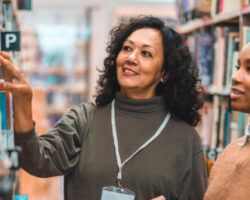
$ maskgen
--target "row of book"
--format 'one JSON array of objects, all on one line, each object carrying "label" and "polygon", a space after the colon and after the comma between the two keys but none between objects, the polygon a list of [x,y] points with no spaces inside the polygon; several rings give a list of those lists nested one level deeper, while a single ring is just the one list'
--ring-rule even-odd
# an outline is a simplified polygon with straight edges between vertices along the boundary
[{"label": "row of book", "polygon": [[[13,120],[12,101],[9,91],[3,90],[0,89],[0,136],[2,139],[4,145],[3,149],[10,149],[14,148],[13,130],[12,125]],[[17,6],[17,1],[8,1],[0,0],[0,27],[1,31],[8,31],[17,30],[18,28],[18,23],[14,15],[15,6]],[[0,87],[1,89],[1,84],[4,84],[4,80],[2,76],[2,73],[0,73]]]},{"label": "row of book", "polygon": [[[236,69],[237,61],[239,54],[240,38],[239,31],[237,26],[218,26],[209,30],[203,31],[190,35],[186,36],[186,42],[190,50],[193,55],[195,61],[199,68],[201,81],[205,87],[218,92],[219,91],[228,90],[231,86],[231,77],[235,70]],[[250,42],[250,27],[244,27],[243,42],[245,43]]]},{"label": "row of book", "polygon": [[220,152],[230,143],[237,139],[237,138],[241,137],[245,134],[244,130],[247,123],[248,119],[244,113],[240,112],[233,111],[230,106],[228,98],[224,96],[213,96],[211,100],[206,102],[204,107],[202,111],[202,120],[197,128],[202,140],[204,146],[208,154],[210,159],[215,160]]},{"label": "row of book", "polygon": [[32,1],[30,0],[10,0],[8,1],[4,0],[0,0],[0,27],[4,29],[5,30],[17,30],[18,28],[18,22],[16,18],[16,15],[15,10],[31,10],[32,5]]},{"label": "row of book", "polygon": [[244,135],[244,128],[248,120],[244,113],[233,111],[230,107],[230,101],[228,97],[230,91],[232,74],[235,72],[238,60],[241,43],[244,44],[250,41],[250,27],[246,26],[243,26],[241,34],[238,25],[223,25],[217,26],[207,27],[200,31],[186,36],[186,44],[188,45],[196,63],[199,68],[201,81],[206,91],[206,98],[205,105],[202,111],[202,120],[198,127],[197,127],[202,139],[203,144],[209,156],[212,160],[215,160],[224,147],[234,140]]},{"label": "row of book", "polygon": [[13,116],[12,101],[12,97],[9,91],[3,90],[1,91],[0,89],[0,137],[2,137],[4,142],[4,149],[10,149],[14,147],[13,132]]},{"label": "row of book", "polygon": [[241,9],[241,4],[240,0],[229,0],[231,1],[223,0],[211,0],[211,11],[210,13],[212,17],[213,17],[219,14],[234,12],[239,12]]},{"label": "row of book", "polygon": [[196,18],[210,17],[214,17],[221,14],[226,14],[234,12],[240,12],[241,9],[250,5],[249,0],[198,0],[177,0],[177,4],[178,16],[180,23],[182,24],[195,19]]},{"label": "row of book", "polygon": [[[5,145],[5,149],[14,149],[13,128],[13,116],[12,101],[12,97],[9,91],[5,90],[1,90],[1,86],[0,89],[0,136],[4,138],[3,139]],[[17,31],[18,29],[17,10],[30,10],[31,8],[31,0],[0,0],[0,28],[1,32],[4,31]],[[0,87],[2,83],[3,84],[4,84],[4,80],[2,76],[2,73],[0,73]],[[13,59],[15,60],[14,56]],[[2,40],[1,43],[3,42]]]}]

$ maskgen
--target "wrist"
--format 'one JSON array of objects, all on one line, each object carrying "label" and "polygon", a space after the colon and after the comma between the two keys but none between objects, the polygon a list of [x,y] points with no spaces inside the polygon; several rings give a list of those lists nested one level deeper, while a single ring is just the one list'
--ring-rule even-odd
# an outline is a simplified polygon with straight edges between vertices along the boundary
[{"label": "wrist", "polygon": [[29,131],[33,129],[31,128],[34,128],[34,126],[32,114],[32,108],[31,104],[27,103],[26,102],[26,106],[25,104],[21,105],[14,104],[14,128],[16,132],[19,132],[24,133]]}]

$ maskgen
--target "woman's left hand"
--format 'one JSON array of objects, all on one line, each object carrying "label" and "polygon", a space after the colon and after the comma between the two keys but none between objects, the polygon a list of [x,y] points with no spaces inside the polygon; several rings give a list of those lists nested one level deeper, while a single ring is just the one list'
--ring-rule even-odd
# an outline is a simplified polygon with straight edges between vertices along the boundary
[{"label": "woman's left hand", "polygon": [[157,197],[153,199],[150,200],[166,200],[166,198],[165,197],[161,195],[162,196]]}]

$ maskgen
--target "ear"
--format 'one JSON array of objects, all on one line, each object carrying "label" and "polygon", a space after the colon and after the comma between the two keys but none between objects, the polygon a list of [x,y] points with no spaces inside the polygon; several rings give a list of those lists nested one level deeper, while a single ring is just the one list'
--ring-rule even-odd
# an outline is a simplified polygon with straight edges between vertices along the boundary
[{"label": "ear", "polygon": [[167,73],[163,71],[161,77],[160,82],[165,83],[166,83],[169,78],[169,73]]}]

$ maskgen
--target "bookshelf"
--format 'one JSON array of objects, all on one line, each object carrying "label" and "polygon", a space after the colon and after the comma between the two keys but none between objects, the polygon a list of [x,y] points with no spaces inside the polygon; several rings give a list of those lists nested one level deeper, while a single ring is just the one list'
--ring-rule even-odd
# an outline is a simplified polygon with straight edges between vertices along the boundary
[{"label": "bookshelf", "polygon": [[[84,37],[85,23],[76,25],[77,33],[73,43],[68,42],[67,38],[72,38],[72,36],[67,34],[67,30],[60,28],[65,27],[71,29],[73,26],[75,32],[75,25],[54,24],[48,23],[49,28],[49,32],[43,32],[39,29],[42,23],[40,21],[36,27],[27,20],[33,16],[26,13],[19,13],[20,21],[21,22],[20,26],[22,38],[22,50],[19,54],[19,65],[27,78],[33,89],[33,106],[32,108],[34,121],[39,122],[36,126],[37,135],[40,135],[47,132],[49,128],[56,121],[70,108],[82,102],[86,97],[87,90],[86,86],[88,71],[88,62],[85,56],[87,56],[89,37]],[[30,199],[61,199],[60,195],[63,194],[61,185],[63,184],[62,177],[55,177],[47,179],[43,179],[32,176],[23,170],[20,170],[20,184],[19,191],[23,194],[28,194]],[[50,43],[53,50],[58,43],[59,38],[61,43],[66,45],[70,43],[71,45],[64,47],[56,47],[63,52],[67,51],[67,55],[66,53],[62,59],[60,52],[56,54],[50,51],[51,48],[42,46],[45,39],[54,41]],[[70,67],[65,58],[70,54]],[[53,21],[53,16],[51,16],[51,21]],[[61,29],[59,31],[55,29]],[[60,33],[65,32],[65,34]]]},{"label": "bookshelf", "polygon": [[[201,81],[203,85],[205,93],[205,105],[201,112],[202,116],[202,120],[197,128],[208,156],[211,160],[215,160],[224,147],[230,142],[242,136],[247,119],[245,114],[231,110],[230,106],[229,98],[231,83],[231,77],[234,72],[241,47],[248,41],[250,41],[250,0],[233,0],[227,1],[211,0],[208,6],[208,1],[194,0],[196,1],[184,0],[180,0],[176,2],[179,9],[179,23],[176,27],[177,32],[181,33],[193,56],[194,60],[199,68]],[[201,10],[201,7],[206,7],[206,10]]]},{"label": "bookshelf", "polygon": [[[12,95],[8,90],[4,90],[1,85],[5,83],[2,71],[0,71],[0,171],[1,177],[0,182],[0,199],[10,200],[14,197],[15,189],[15,184],[18,179],[16,177],[19,166],[18,160],[19,154],[18,146],[17,148],[14,143],[13,112],[13,106]],[[12,58],[15,63],[18,59],[16,50],[19,49],[20,41],[18,37],[19,33],[19,23],[17,13],[16,1],[12,0],[0,0],[0,18],[1,46],[1,50],[9,51]],[[5,34],[11,33],[11,37],[17,36],[15,40],[15,47],[8,42],[7,46],[7,37],[10,37]],[[1,171],[5,171],[4,176]],[[8,46],[10,48],[5,48]]]}]

